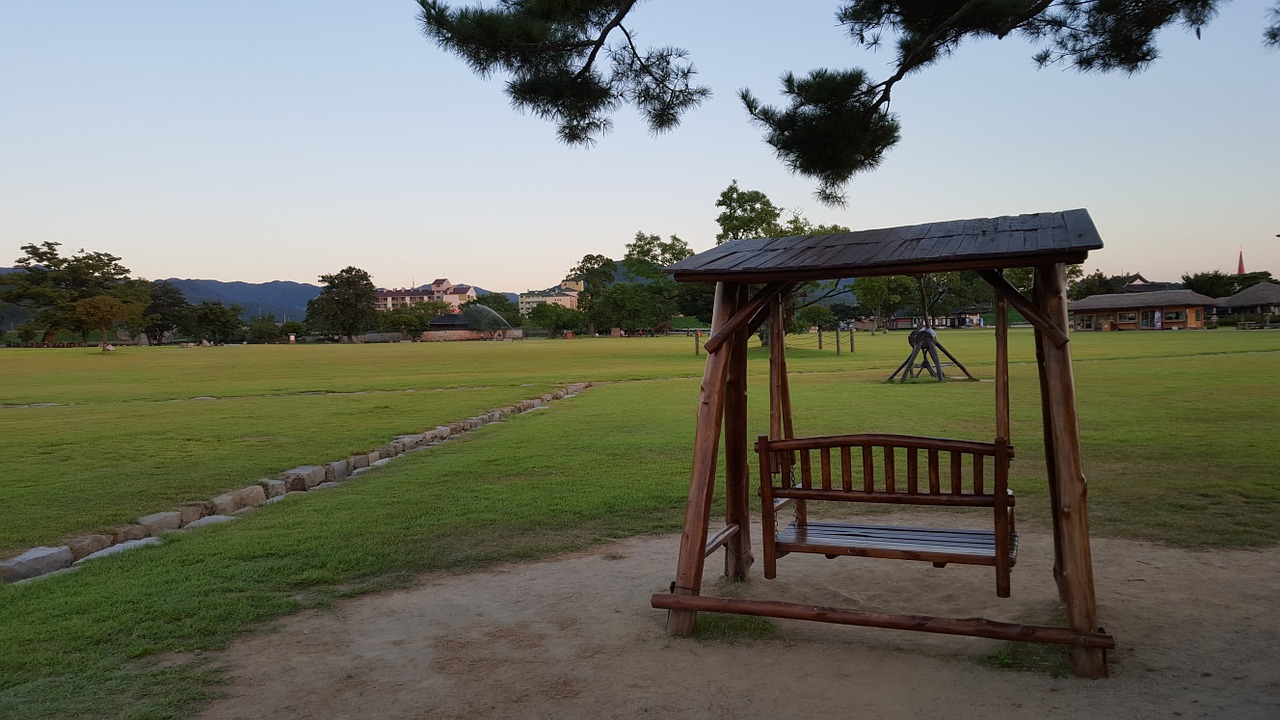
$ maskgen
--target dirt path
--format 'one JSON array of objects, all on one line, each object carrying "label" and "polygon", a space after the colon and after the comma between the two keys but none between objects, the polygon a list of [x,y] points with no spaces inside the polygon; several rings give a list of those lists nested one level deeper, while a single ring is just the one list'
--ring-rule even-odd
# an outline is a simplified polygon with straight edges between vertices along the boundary
[{"label": "dirt path", "polygon": [[[974,660],[1001,647],[993,641],[777,620],[779,639],[706,643],[664,635],[665,613],[648,607],[649,594],[664,590],[674,571],[678,536],[632,539],[556,560],[460,576],[427,577],[415,588],[343,601],[335,610],[301,613],[237,643],[220,657],[234,679],[225,696],[200,716],[205,720],[252,718],[698,718],[976,718],[1279,718],[1280,703],[1280,550],[1194,552],[1123,540],[1095,540],[1094,550],[1102,623],[1121,645],[1110,654],[1111,678],[1098,682],[983,667]],[[883,610],[1044,623],[1055,611],[1048,536],[1024,532],[1012,599],[997,600],[988,569],[951,566],[941,571],[923,563],[790,556],[780,561],[778,581],[752,580],[751,596]],[[709,576],[721,568],[719,554],[708,562]]]}]

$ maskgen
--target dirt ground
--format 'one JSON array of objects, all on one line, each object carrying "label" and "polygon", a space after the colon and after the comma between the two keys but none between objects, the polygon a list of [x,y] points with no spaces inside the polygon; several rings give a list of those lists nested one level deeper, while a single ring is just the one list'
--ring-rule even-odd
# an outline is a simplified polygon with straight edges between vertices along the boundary
[{"label": "dirt ground", "polygon": [[[997,641],[778,620],[778,639],[710,641],[669,638],[664,630],[666,612],[650,608],[649,595],[664,591],[674,573],[678,536],[633,538],[551,561],[511,566],[474,574],[425,577],[411,589],[355,598],[329,610],[298,614],[240,640],[218,658],[234,681],[200,717],[206,720],[253,718],[698,718],[957,718],[1280,718],[1280,550],[1196,552],[1125,540],[1095,539],[1093,548],[1101,621],[1120,646],[1109,653],[1110,679],[1090,681],[1025,670],[991,669],[977,660],[1002,648]],[[778,580],[764,580],[755,568],[746,596],[868,609],[1045,624],[1058,608],[1051,573],[1051,537],[1023,531],[1012,599],[996,599],[991,569],[792,554],[780,561]],[[723,562],[719,553],[708,560],[708,578],[718,574]]]}]

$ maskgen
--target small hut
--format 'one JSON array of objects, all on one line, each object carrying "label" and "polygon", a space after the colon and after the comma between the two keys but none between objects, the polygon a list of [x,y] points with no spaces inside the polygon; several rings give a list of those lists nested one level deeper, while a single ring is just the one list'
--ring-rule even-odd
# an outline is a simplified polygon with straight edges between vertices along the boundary
[{"label": "small hut", "polygon": [[[836,234],[732,241],[665,268],[679,282],[715,282],[714,318],[698,405],[688,505],[671,592],[653,595],[651,605],[668,611],[667,632],[685,635],[694,629],[697,613],[704,610],[1070,645],[1075,673],[1089,677],[1105,676],[1105,650],[1115,643],[1098,625],[1067,316],[1066,269],[1103,245],[1087,210],[956,221]],[[975,270],[996,290],[995,439],[991,442],[868,433],[809,438],[795,437],[787,373],[782,299],[803,281]],[[746,395],[748,338],[770,320],[769,429],[755,443],[760,482],[765,577],[777,573],[778,559],[790,551],[988,565],[995,567],[997,595],[1007,595],[1017,542],[1007,481],[1010,441],[1007,329],[1010,304],[1034,325],[1055,551],[1054,575],[1067,610],[1067,627],[1031,626],[977,618],[932,618],[702,594],[705,559],[723,547],[726,575],[743,580],[754,561],[750,537],[750,462]],[[886,528],[807,522],[803,506],[808,499],[992,508],[993,530],[947,536],[931,529]],[[713,531],[710,518],[723,432],[726,523]],[[1034,287],[1026,297],[1003,278],[1002,269],[1034,267]],[[794,502],[796,520],[786,528],[775,527],[777,507]]]}]

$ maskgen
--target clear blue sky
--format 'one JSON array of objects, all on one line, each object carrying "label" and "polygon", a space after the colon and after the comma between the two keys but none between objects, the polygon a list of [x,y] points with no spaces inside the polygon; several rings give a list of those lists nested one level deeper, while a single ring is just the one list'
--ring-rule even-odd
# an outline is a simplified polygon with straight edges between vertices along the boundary
[{"label": "clear blue sky", "polygon": [[1087,262],[1087,270],[1142,272],[1150,279],[1174,280],[1184,272],[1235,269],[1237,248],[1243,244],[1247,269],[1280,271],[1280,53],[1260,44],[1270,0],[1236,0],[1196,39],[1180,29],[1163,33],[1160,58],[1148,72],[1129,77],[1034,69],[1032,46],[1017,38],[974,44],[897,86],[893,109],[901,115],[903,138],[878,171],[854,180],[845,210],[825,208],[812,199],[813,182],[788,174],[748,121],[735,92],[744,86],[776,104],[781,72],[861,65],[882,79],[892,57],[856,51],[833,21],[835,2],[649,0],[629,20],[642,44],[685,46],[715,96],[672,133],[652,138],[629,108],[617,113],[614,132],[589,151],[559,145],[552,125],[510,109],[499,80],[482,81],[422,36],[410,0],[166,2],[6,0],[0,3],[0,266],[12,263],[26,242],[59,241],[69,253],[82,248],[115,253],[139,276],[311,281],[351,264],[368,270],[379,286],[399,287],[443,277],[505,292],[547,287],[588,252],[620,257],[636,231],[679,235],[698,251],[714,245],[716,198],[732,179],[818,221],[864,228],[1088,207],[1107,246]]}]

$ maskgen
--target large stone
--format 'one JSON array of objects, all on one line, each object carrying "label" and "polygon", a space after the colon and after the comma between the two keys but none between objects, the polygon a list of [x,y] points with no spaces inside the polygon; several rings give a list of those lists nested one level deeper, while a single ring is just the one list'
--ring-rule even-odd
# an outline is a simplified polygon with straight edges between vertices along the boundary
[{"label": "large stone", "polygon": [[421,445],[423,441],[423,435],[419,434],[415,434],[413,435],[405,435],[397,437],[395,441],[402,445],[403,449],[402,451],[406,451],[414,449]]},{"label": "large stone", "polygon": [[437,439],[444,439],[450,436],[451,432],[451,428],[447,426],[438,426],[434,432]]},{"label": "large stone", "polygon": [[350,470],[349,461],[345,459],[330,463],[331,472],[334,480],[342,480],[349,476]]},{"label": "large stone", "polygon": [[328,479],[326,466],[300,466],[284,472],[279,477],[289,482],[290,491],[295,485],[291,478],[302,478],[304,489],[308,489]]},{"label": "large stone", "polygon": [[193,529],[210,525],[219,524],[236,520],[236,516],[226,515],[210,515],[194,521],[186,526],[187,529]]},{"label": "large stone", "polygon": [[372,452],[367,455],[367,464],[372,467],[377,461],[384,459],[379,452]]},{"label": "large stone", "polygon": [[369,459],[367,454],[361,454],[363,455],[352,456],[349,460],[353,471],[358,469],[367,468],[369,463]]},{"label": "large stone", "polygon": [[138,519],[138,523],[146,528],[152,536],[162,531],[177,530],[182,524],[182,517],[180,511],[169,511],[147,515]]},{"label": "large stone", "polygon": [[131,524],[118,527],[114,535],[115,544],[146,538],[152,533],[144,526],[137,524]]},{"label": "large stone", "polygon": [[67,546],[71,551],[74,560],[78,560],[86,556],[110,546],[113,542],[114,537],[100,534],[94,534],[75,538],[68,542]]},{"label": "large stone", "polygon": [[241,500],[238,492],[233,492],[235,491],[221,494],[211,499],[214,509],[214,513],[218,515],[229,515],[242,507]]},{"label": "large stone", "polygon": [[70,566],[73,561],[72,551],[67,546],[49,547],[41,546],[29,550],[15,557],[0,562],[0,582],[9,583],[49,573]]},{"label": "large stone", "polygon": [[213,514],[214,510],[212,504],[206,501],[186,502],[180,507],[178,511],[181,517],[181,524],[185,526],[207,515]]},{"label": "large stone", "polygon": [[255,484],[237,491],[241,508],[255,507],[263,503],[267,498],[264,488],[262,486]]},{"label": "large stone", "polygon": [[263,488],[268,499],[279,497],[283,496],[288,490],[288,485],[285,480],[275,479],[263,479],[258,482]]},{"label": "large stone", "polygon": [[119,543],[89,555],[72,563],[77,566],[89,561],[98,559],[130,550],[139,547],[150,545],[161,544],[161,539],[154,537],[148,537]]}]

